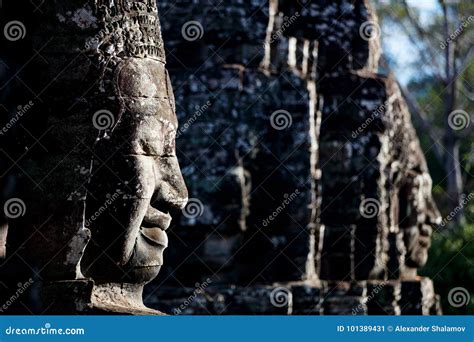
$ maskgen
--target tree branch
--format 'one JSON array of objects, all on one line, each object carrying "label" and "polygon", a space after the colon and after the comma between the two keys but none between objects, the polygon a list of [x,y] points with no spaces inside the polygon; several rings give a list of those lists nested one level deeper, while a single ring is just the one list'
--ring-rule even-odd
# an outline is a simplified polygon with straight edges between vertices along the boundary
[{"label": "tree branch", "polygon": [[[467,52],[461,63],[459,68],[460,72],[459,74],[463,72],[468,66],[472,61],[474,53],[474,45],[472,45]],[[455,75],[458,76],[460,75]]]},{"label": "tree branch", "polygon": [[438,162],[442,165],[444,160],[442,149],[442,143],[435,137],[439,136],[433,131],[433,125],[429,121],[428,116],[420,106],[416,100],[414,99],[406,88],[400,84],[399,84],[402,94],[406,100],[409,108],[411,112],[415,114],[420,120],[422,127],[428,134],[431,143],[433,147],[434,154]]},{"label": "tree branch", "polygon": [[[432,45],[429,40],[429,34],[426,32],[412,13],[410,8],[406,1],[407,0],[402,0],[403,6],[407,15],[408,20],[415,30],[426,49],[421,51],[422,53],[426,52],[429,56],[432,62],[432,63],[436,64],[436,67],[439,71],[441,68],[436,58],[436,56],[432,49]],[[415,40],[410,37],[410,40],[416,45],[414,42]],[[442,79],[441,75],[438,76]],[[425,61],[427,60],[425,57]]]}]

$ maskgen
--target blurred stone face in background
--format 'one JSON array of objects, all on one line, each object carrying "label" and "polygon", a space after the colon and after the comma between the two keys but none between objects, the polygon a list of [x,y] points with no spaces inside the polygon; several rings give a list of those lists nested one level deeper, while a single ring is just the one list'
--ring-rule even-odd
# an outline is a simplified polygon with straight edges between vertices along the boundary
[{"label": "blurred stone face in background", "polygon": [[400,192],[400,227],[404,233],[403,237],[406,249],[405,264],[410,268],[420,268],[426,264],[428,257],[428,251],[431,244],[431,238],[433,226],[440,223],[440,217],[431,194],[431,179],[428,174],[417,174],[412,172],[407,175],[408,180]]}]

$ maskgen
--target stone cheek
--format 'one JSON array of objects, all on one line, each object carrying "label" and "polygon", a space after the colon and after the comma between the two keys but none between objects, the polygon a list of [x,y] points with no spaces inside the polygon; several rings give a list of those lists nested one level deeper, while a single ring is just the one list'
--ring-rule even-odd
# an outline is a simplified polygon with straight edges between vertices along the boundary
[{"label": "stone cheek", "polygon": [[171,89],[168,89],[167,79],[168,77],[164,64],[155,60],[147,58],[131,58],[124,61],[119,67],[117,73],[117,90],[123,95],[129,97],[163,98],[171,98],[170,93]]}]

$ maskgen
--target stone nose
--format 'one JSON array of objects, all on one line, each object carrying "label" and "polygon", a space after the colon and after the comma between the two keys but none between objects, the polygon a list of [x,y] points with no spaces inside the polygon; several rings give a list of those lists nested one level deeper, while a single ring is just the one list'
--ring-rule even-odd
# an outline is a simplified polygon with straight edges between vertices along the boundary
[{"label": "stone nose", "polygon": [[155,173],[156,182],[154,198],[152,205],[159,210],[169,211],[180,211],[186,206],[188,199],[188,191],[181,172],[178,161],[176,157],[171,157],[159,161],[156,166],[157,166]]}]

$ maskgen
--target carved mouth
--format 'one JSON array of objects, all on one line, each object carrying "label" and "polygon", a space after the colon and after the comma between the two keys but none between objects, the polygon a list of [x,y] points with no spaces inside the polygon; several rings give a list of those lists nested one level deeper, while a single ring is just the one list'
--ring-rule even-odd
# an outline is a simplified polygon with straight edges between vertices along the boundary
[{"label": "carved mouth", "polygon": [[151,244],[167,248],[168,244],[168,237],[167,235],[162,229],[158,228],[142,228],[141,231],[142,236]]},{"label": "carved mouth", "polygon": [[142,225],[143,227],[148,228],[158,228],[164,231],[169,228],[172,219],[170,214],[162,212],[150,206],[149,207],[143,220]]},{"label": "carved mouth", "polygon": [[149,206],[145,216],[143,220],[141,229],[140,230],[143,237],[151,244],[167,248],[168,244],[168,239],[167,235],[164,231],[170,226],[171,220],[171,216],[169,213],[165,213],[151,206]]}]

